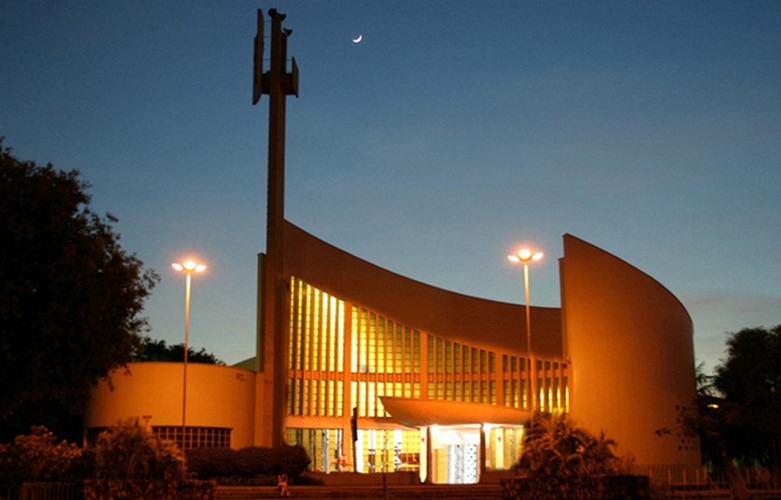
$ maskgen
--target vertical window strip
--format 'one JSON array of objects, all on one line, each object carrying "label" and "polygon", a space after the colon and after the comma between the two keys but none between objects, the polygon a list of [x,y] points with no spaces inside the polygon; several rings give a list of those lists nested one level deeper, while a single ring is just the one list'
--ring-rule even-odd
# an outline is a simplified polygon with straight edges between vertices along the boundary
[{"label": "vertical window strip", "polygon": [[350,368],[352,373],[357,373],[358,361],[358,339],[359,335],[358,330],[358,314],[356,306],[351,308],[352,313],[351,316],[352,330],[351,351],[351,366]]},{"label": "vertical window strip", "polygon": [[290,349],[288,355],[288,369],[295,369],[294,355],[297,351],[296,346],[297,327],[296,322],[297,316],[297,301],[296,290],[297,280],[291,277],[291,295],[290,318]]},{"label": "vertical window strip", "polygon": [[287,384],[287,388],[288,398],[286,402],[286,410],[288,415],[295,415],[295,395],[294,384],[295,382],[293,378],[288,378]]},{"label": "vertical window strip", "polygon": [[311,286],[308,286],[309,314],[307,333],[308,358],[307,363],[307,370],[313,373],[317,368],[317,341],[319,321],[319,305],[318,301],[319,295],[318,290]]},{"label": "vertical window strip", "polygon": [[386,335],[386,326],[384,317],[378,317],[377,322],[377,344],[376,348],[377,352],[377,373],[386,373],[386,346],[387,342]]},{"label": "vertical window strip", "polygon": [[310,416],[321,416],[320,410],[321,392],[322,384],[322,380],[314,378],[310,382],[310,387],[312,394],[311,393],[312,402],[310,410]]},{"label": "vertical window strip", "polygon": [[[386,337],[385,354],[386,352],[386,372],[391,374],[398,373],[396,369],[396,361],[397,355],[396,344],[395,327],[393,321],[386,319],[385,327]],[[395,395],[395,389],[394,392],[390,395]]]},{"label": "vertical window strip", "polygon": [[368,352],[367,343],[367,328],[368,314],[365,309],[359,309],[359,316],[359,373],[366,373],[368,366],[367,356]]},{"label": "vertical window strip", "polygon": [[406,327],[403,327],[402,333],[404,345],[404,352],[403,356],[404,366],[404,373],[414,373],[414,360],[413,358],[414,352],[412,340],[412,334],[410,329]]},{"label": "vertical window strip", "polygon": [[405,345],[404,340],[403,329],[401,325],[395,323],[395,336],[397,349],[396,354],[396,360],[395,364],[397,372],[402,373],[411,373],[411,371],[407,370],[404,362],[406,358],[404,354]]},{"label": "vertical window strip", "polygon": [[352,415],[353,408],[360,408],[358,397],[358,381],[354,380],[350,382],[351,400],[351,408],[348,409],[350,415]]},{"label": "vertical window strip", "polygon": [[315,288],[315,316],[313,336],[313,371],[321,371],[324,369],[322,365],[324,359],[323,354],[323,341],[325,329],[324,324],[326,309],[325,294],[321,291]]},{"label": "vertical window strip", "polygon": [[301,370],[305,371],[309,369],[308,362],[309,364],[309,322],[311,317],[310,314],[310,301],[309,286],[305,284],[302,287],[301,325],[301,329],[302,335],[300,347],[301,353]]},{"label": "vertical window strip", "polygon": [[330,372],[335,372],[335,362],[334,341],[336,334],[336,301],[335,297],[329,295],[327,302],[327,326],[326,330],[323,361],[324,365],[323,370]]},{"label": "vertical window strip", "polygon": [[435,372],[435,357],[436,355],[434,345],[434,339],[430,334],[427,338],[427,372],[431,378]]},{"label": "vertical window strip", "polygon": [[345,344],[345,306],[344,301],[339,300],[337,304],[338,311],[337,318],[337,333],[334,350],[337,356],[336,363],[336,371],[341,372],[345,372],[344,361],[344,350],[348,348]]},{"label": "vertical window strip", "polygon": [[412,373],[421,373],[420,366],[421,361],[420,356],[420,332],[417,330],[412,330]]},{"label": "vertical window strip", "polygon": [[335,415],[333,415],[337,417],[341,417],[344,415],[343,408],[344,381],[338,380],[336,382]]},{"label": "vertical window strip", "polygon": [[332,297],[324,292],[323,295],[323,333],[321,339],[321,370],[327,372],[332,372],[333,358],[333,354],[331,350],[331,341],[334,335],[333,322],[333,318],[334,312],[332,306]]}]

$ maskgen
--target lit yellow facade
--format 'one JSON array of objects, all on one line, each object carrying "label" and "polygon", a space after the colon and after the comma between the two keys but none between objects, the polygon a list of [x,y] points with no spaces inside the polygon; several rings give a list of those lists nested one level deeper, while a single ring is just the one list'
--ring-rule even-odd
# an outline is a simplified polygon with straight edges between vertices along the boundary
[{"label": "lit yellow facade", "polygon": [[[389,272],[338,249],[285,222],[285,271],[279,280],[283,287],[286,349],[274,351],[259,317],[258,355],[240,365],[254,369],[189,364],[187,414],[189,444],[241,447],[253,445],[270,446],[273,407],[262,402],[270,400],[284,410],[282,431],[285,442],[307,448],[315,471],[416,472],[422,480],[437,482],[475,482],[487,471],[509,469],[519,456],[525,424],[532,412],[531,387],[536,387],[538,411],[570,413],[576,423],[594,432],[604,431],[618,443],[618,453],[633,456],[638,466],[697,465],[700,459],[697,441],[681,431],[680,415],[695,393],[691,320],[680,302],[658,282],[616,257],[571,235],[564,235],[564,255],[560,261],[562,308],[531,307],[532,353],[526,352],[525,310],[522,306],[480,299],[442,290]],[[128,374],[120,370],[112,374],[113,391],[104,383],[97,388],[85,422],[88,434],[127,418],[138,418],[177,441],[181,427],[182,367],[181,363],[131,363]],[[272,363],[284,363],[286,378],[275,381]],[[274,383],[284,384],[283,398],[274,400]],[[259,278],[261,299],[270,295]],[[530,354],[534,368],[531,374],[525,370]],[[350,427],[354,414],[358,433]]]}]

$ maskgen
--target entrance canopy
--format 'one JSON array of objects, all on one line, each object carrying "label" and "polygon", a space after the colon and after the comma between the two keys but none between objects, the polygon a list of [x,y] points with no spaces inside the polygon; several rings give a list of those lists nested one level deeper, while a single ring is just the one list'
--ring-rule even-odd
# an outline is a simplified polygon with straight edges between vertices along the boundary
[{"label": "entrance canopy", "polygon": [[530,420],[531,415],[530,411],[488,404],[471,403],[440,400],[426,400],[385,396],[381,396],[380,398],[386,410],[396,422],[409,427],[427,427],[433,425],[449,426],[475,424],[486,424],[522,426]]}]

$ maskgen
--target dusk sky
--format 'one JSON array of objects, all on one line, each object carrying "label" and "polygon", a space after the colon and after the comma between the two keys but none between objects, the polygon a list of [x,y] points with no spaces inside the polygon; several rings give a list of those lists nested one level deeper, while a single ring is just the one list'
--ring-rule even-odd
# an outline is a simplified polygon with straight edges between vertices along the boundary
[{"label": "dusk sky", "polygon": [[459,293],[514,303],[523,303],[522,270],[511,266],[505,256],[525,242],[546,254],[531,270],[531,304],[560,306],[558,260],[562,255],[562,234],[570,233],[612,253],[658,280],[681,300],[693,318],[696,359],[711,369],[723,356],[727,331],[781,324],[781,1],[660,1],[282,1],[270,4],[245,1],[0,1],[0,135],[18,158],[82,171],[96,212],[117,215],[121,246],[163,277],[145,306],[153,337],[174,344],[184,341],[184,280],[169,265],[193,254],[210,267],[194,278],[190,342],[231,364],[254,355],[257,253],[264,251],[268,98],[251,106],[253,45],[257,7],[286,13],[285,27],[293,30],[287,50],[300,66],[300,98],[288,97],[286,218],[310,233],[353,254],[402,275]]}]

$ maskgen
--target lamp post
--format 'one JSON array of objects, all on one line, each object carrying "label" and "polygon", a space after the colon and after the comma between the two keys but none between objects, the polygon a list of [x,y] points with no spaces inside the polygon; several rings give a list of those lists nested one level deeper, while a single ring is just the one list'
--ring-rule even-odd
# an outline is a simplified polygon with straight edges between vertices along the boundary
[{"label": "lamp post", "polygon": [[205,264],[200,264],[192,260],[186,260],[182,263],[173,263],[172,268],[179,272],[184,272],[186,275],[185,308],[185,330],[184,345],[183,368],[183,386],[182,409],[182,450],[185,446],[186,416],[186,401],[187,379],[187,370],[189,343],[190,296],[191,294],[191,288],[192,274],[203,272],[206,268]]},{"label": "lamp post", "polygon": [[523,264],[524,274],[525,302],[526,324],[527,356],[527,372],[530,380],[531,396],[530,406],[533,413],[536,409],[536,401],[537,397],[536,386],[536,373],[533,373],[534,361],[531,344],[530,298],[529,285],[529,262],[540,260],[543,256],[543,252],[534,252],[528,249],[524,248],[515,254],[509,255],[508,258],[511,262]]}]

